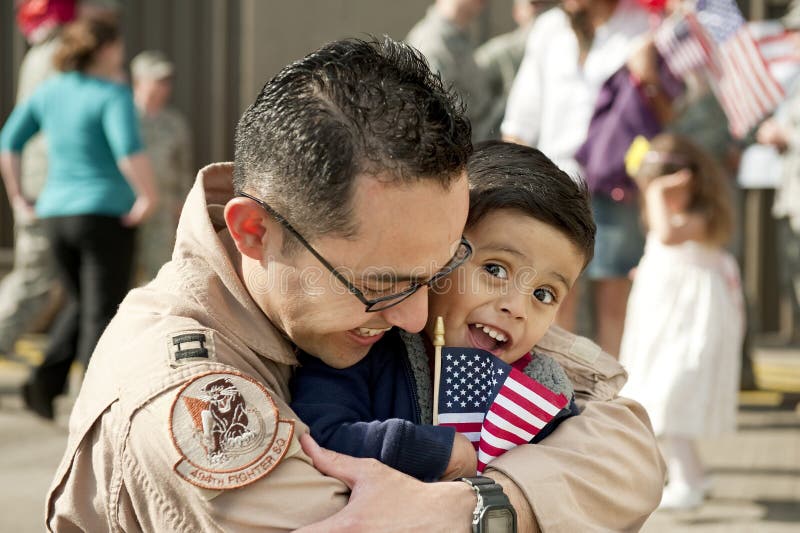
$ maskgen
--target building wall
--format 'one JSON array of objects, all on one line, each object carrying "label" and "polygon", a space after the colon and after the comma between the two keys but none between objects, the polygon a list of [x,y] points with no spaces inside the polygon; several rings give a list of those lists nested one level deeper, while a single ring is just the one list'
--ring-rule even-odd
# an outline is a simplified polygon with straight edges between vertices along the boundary
[{"label": "building wall", "polygon": [[[256,0],[121,0],[121,19],[129,58],[144,49],[161,49],[176,62],[174,105],[186,114],[193,130],[195,162],[197,168],[210,162],[233,159],[233,135],[238,118],[266,81],[283,66],[331,40],[343,37],[386,34],[401,40],[417,20],[422,17],[432,0]],[[5,120],[13,106],[17,71],[26,48],[24,41],[14,26],[14,0],[0,0],[0,123]],[[510,13],[512,0],[492,0],[475,29],[475,38],[479,41],[512,28]],[[5,195],[0,191],[0,248],[13,246],[12,221]]]}]

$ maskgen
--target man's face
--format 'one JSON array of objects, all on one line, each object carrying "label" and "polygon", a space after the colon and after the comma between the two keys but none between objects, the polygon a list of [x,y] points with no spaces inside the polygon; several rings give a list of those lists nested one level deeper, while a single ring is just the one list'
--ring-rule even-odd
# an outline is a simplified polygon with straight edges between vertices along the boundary
[{"label": "man's face", "polygon": [[172,78],[154,79],[146,79],[138,79],[134,81],[134,91],[138,96],[138,100],[144,103],[149,113],[155,114],[161,111],[167,104],[170,98],[172,91]]},{"label": "man's face", "polygon": [[585,13],[589,8],[592,0],[561,0],[562,9],[571,17]]},{"label": "man's face", "polygon": [[446,343],[450,346],[473,347],[487,350],[508,363],[512,363],[531,350],[551,325],[562,302],[582,270],[585,257],[560,231],[538,220],[516,211],[504,209],[489,213],[464,234],[475,248],[471,259],[431,290],[429,319],[426,330],[431,339],[436,316],[444,317]]},{"label": "man's face", "polygon": [[[355,181],[352,211],[358,234],[352,239],[328,236],[312,240],[311,244],[328,262],[371,299],[398,292],[409,285],[408,279],[426,280],[443,267],[457,251],[468,211],[468,187],[466,177],[462,176],[447,189],[429,179],[403,186],[392,184],[373,176],[361,175]],[[422,329],[427,319],[427,289],[423,288],[403,302],[384,311],[367,313],[364,305],[334,277],[304,247],[285,256],[277,239],[268,239],[259,272],[243,272],[251,293],[273,323],[283,331],[298,347],[336,368],[348,367],[362,359],[387,329],[395,326],[414,332]]]}]

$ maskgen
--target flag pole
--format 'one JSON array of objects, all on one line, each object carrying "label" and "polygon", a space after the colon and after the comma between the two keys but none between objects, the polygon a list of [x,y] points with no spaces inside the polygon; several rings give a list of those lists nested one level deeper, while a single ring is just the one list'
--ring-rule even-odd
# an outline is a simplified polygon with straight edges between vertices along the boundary
[{"label": "flag pole", "polygon": [[438,425],[439,397],[441,366],[441,354],[445,341],[444,335],[445,333],[443,317],[438,316],[435,323],[433,343],[435,352],[434,369],[434,383],[433,406],[433,425]]}]

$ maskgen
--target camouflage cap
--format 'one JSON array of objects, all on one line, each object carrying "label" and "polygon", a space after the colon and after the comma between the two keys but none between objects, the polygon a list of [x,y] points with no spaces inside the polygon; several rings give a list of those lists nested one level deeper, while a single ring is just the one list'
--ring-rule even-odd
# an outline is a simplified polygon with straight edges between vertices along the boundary
[{"label": "camouflage cap", "polygon": [[171,76],[174,71],[174,66],[164,53],[154,50],[148,50],[140,53],[133,58],[131,62],[131,71],[134,79],[141,79],[160,80]]}]

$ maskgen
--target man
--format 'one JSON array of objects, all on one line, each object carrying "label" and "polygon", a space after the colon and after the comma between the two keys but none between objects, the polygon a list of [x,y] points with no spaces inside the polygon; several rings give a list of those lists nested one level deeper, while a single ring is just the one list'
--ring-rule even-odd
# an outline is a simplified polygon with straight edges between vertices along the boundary
[{"label": "man", "polygon": [[[235,165],[217,163],[202,170],[184,208],[173,258],[149,285],[131,292],[98,345],[70,420],[70,439],[47,500],[48,530],[289,530],[323,520],[310,531],[379,531],[397,527],[417,531],[468,531],[477,500],[472,488],[463,482],[424,484],[371,460],[350,458],[317,448],[288,405],[288,386],[297,348],[315,354],[332,367],[347,367],[359,361],[390,326],[419,332],[427,319],[427,286],[469,258],[470,248],[461,235],[467,214],[469,192],[463,168],[471,149],[469,125],[440,82],[411,48],[387,39],[383,42],[337,41],[288,66],[266,84],[237,127]],[[517,512],[521,531],[564,527],[575,530],[624,530],[638,528],[659,502],[664,469],[644,410],[630,400],[584,401],[581,415],[551,436],[550,446],[525,446],[507,453],[489,474],[502,484]],[[559,346],[596,369],[598,386],[576,384],[576,389],[605,393],[623,380],[623,369],[593,364],[601,354],[574,337],[566,336]]]},{"label": "man", "polygon": [[451,84],[465,103],[467,115],[472,125],[474,141],[498,138],[500,133],[496,128],[502,115],[504,102],[496,98],[492,91],[490,79],[485,71],[476,63],[474,55],[475,49],[468,33],[470,27],[486,6],[486,0],[436,0],[435,5],[430,6],[425,17],[414,26],[405,40],[424,54],[432,70],[439,73],[446,84]]},{"label": "man", "polygon": [[139,112],[142,136],[148,155],[151,159],[161,200],[159,208],[150,219],[141,227],[137,237],[138,243],[137,249],[138,261],[137,277],[142,281],[148,281],[154,278],[160,267],[170,259],[175,240],[175,233],[181,208],[192,181],[192,160],[191,139],[187,122],[181,113],[168,105],[172,90],[174,66],[161,51],[143,51],[131,60],[134,99]]},{"label": "man", "polygon": [[[47,174],[47,149],[45,137],[39,133],[28,142],[22,153],[20,183],[25,201],[12,206],[15,226],[14,264],[12,270],[0,283],[0,356],[13,353],[16,342],[46,310],[58,282],[50,244],[41,221],[34,217],[32,207],[44,186]],[[25,55],[20,66],[16,103],[20,103],[29,98],[41,83],[57,72],[53,64],[53,56],[61,44],[60,34],[63,26],[78,17],[114,16],[119,8],[116,0],[46,0],[26,0],[18,3],[17,20],[19,28],[31,46]]]},{"label": "man", "polygon": [[[514,30],[497,36],[490,39],[477,48],[474,55],[476,63],[485,74],[488,79],[493,99],[507,100],[515,77],[523,58],[528,35],[535,19],[545,11],[558,4],[558,0],[513,0],[512,17],[517,26]],[[496,118],[497,122],[492,127],[493,131],[499,131],[504,114],[499,112]]]},{"label": "man", "polygon": [[[562,0],[560,8],[551,10],[538,17],[530,34],[524,58],[508,99],[505,116],[501,129],[504,139],[537,147],[550,157],[560,167],[573,176],[581,175],[581,169],[575,158],[576,152],[585,141],[590,121],[603,83],[626,64],[639,83],[643,94],[653,95],[654,108],[660,117],[664,107],[653,46],[644,39],[649,27],[647,11],[634,0]],[[638,262],[643,250],[643,237],[639,228],[639,208],[634,198],[593,193],[592,203],[597,229],[596,253],[586,272],[593,285],[597,341],[604,350],[616,356],[619,352],[630,282],[627,274]],[[573,290],[559,315],[559,325],[574,331],[577,291]]]},{"label": "man", "polygon": [[[52,252],[41,221],[36,220],[29,205],[13,205],[15,229],[14,265],[12,271],[0,282],[0,354],[12,354],[17,341],[44,310],[48,303],[51,292],[56,286],[56,271],[51,257]],[[62,25],[74,19],[75,9],[73,0],[47,2],[43,9],[40,3],[29,1],[20,3],[17,12],[17,19],[20,29],[31,46],[20,65],[18,90],[16,99],[17,105],[29,98],[39,84],[57,72],[52,63],[53,55],[60,45],[59,35]],[[23,195],[30,203],[34,203],[44,185],[47,173],[47,151],[44,136],[40,134],[32,138],[22,153],[21,166],[21,182]]]}]

